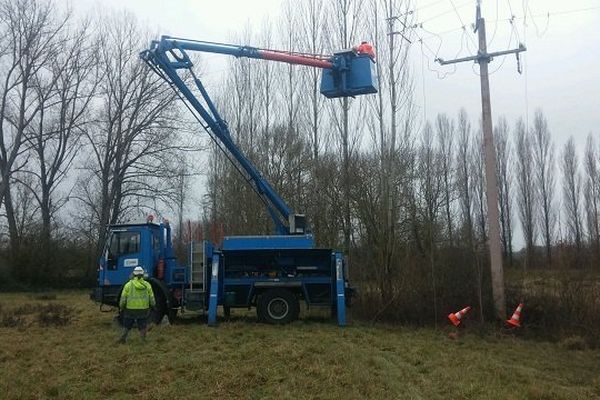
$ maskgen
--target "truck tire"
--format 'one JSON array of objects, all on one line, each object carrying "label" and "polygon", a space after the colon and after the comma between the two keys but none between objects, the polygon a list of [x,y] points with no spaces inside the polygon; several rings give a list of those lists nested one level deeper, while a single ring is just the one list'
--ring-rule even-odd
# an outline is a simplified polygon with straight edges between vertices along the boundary
[{"label": "truck tire", "polygon": [[257,312],[259,320],[267,323],[281,325],[289,323],[297,319],[299,315],[300,308],[299,301],[295,294],[288,290],[282,289],[274,289],[263,293],[258,302],[257,307]]},{"label": "truck tire", "polygon": [[150,314],[148,320],[148,322],[156,324],[160,324],[163,318],[167,312],[167,305],[166,300],[162,292],[157,290],[155,293],[155,297],[156,305],[150,309]]}]

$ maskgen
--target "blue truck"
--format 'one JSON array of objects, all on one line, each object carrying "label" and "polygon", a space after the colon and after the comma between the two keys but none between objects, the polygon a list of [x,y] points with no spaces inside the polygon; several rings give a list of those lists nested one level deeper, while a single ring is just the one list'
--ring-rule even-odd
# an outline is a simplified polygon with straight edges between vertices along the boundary
[{"label": "blue truck", "polygon": [[329,98],[364,95],[378,92],[374,52],[362,53],[361,48],[344,50],[328,56],[288,52],[163,36],[140,54],[141,59],[173,88],[203,129],[241,173],[265,205],[275,227],[275,234],[266,236],[225,236],[220,246],[207,241],[189,243],[188,265],[180,264],[174,254],[170,225],[165,221],[158,223],[149,217],[144,223],[109,225],[107,240],[99,261],[98,286],[91,295],[94,300],[102,304],[117,306],[123,285],[129,280],[132,270],[137,266],[143,267],[158,299],[151,318],[157,323],[165,317],[172,319],[181,311],[203,311],[208,313],[208,325],[217,325],[217,308],[221,305],[226,316],[232,308],[255,308],[260,321],[275,324],[286,324],[298,318],[301,300],[309,307],[327,307],[336,315],[339,326],[346,325],[346,306],[353,292],[347,281],[347,268],[343,254],[336,250],[316,247],[304,215],[295,213],[271,186],[233,140],[227,124],[221,117],[201,81],[194,72],[189,52],[206,52],[304,65],[322,69],[321,93]]}]

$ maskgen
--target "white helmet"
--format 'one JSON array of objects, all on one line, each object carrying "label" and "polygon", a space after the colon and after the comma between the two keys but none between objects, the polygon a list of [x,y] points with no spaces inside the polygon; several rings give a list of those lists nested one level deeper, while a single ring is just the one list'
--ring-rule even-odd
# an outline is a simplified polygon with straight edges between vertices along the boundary
[{"label": "white helmet", "polygon": [[134,276],[142,276],[144,275],[144,271],[142,267],[138,266],[134,268],[133,273]]}]

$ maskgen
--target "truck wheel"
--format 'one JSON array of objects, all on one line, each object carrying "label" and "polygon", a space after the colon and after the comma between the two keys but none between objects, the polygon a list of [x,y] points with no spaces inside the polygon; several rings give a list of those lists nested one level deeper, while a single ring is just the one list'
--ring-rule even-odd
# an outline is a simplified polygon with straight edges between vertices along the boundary
[{"label": "truck wheel", "polygon": [[293,293],[288,290],[282,289],[274,289],[266,292],[261,296],[257,305],[257,313],[260,321],[266,322],[272,324],[286,324],[295,320],[298,318],[300,309],[298,298]]},{"label": "truck wheel", "polygon": [[148,321],[155,324],[160,324],[167,311],[167,307],[166,300],[163,295],[159,292],[155,292],[155,296],[156,304],[150,311],[150,315]]}]

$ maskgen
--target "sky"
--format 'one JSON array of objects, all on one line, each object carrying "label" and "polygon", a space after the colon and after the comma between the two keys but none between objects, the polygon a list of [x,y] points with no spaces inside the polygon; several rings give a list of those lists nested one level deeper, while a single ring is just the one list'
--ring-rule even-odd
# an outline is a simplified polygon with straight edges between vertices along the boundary
[{"label": "sky", "polygon": [[[495,1],[483,0],[482,8],[486,23],[489,52],[516,48],[521,41],[527,48],[521,58],[523,73],[517,73],[517,61],[514,55],[494,59],[489,66],[493,117],[504,115],[511,121],[521,116],[531,123],[536,108],[542,109],[548,120],[550,129],[559,147],[573,134],[579,149],[583,148],[587,136],[590,132],[600,138],[600,44],[600,0],[539,0],[521,1],[515,0]],[[474,111],[480,111],[480,86],[477,66],[467,62],[453,66],[441,66],[434,63],[435,54],[447,60],[474,54],[477,38],[470,26],[474,19],[473,1],[449,0],[418,11],[418,4],[431,4],[432,0],[417,2],[417,20],[426,21],[417,31],[424,44],[422,50],[418,38],[412,50],[416,73],[421,85],[417,93],[425,106],[427,117],[431,118],[438,112],[450,112],[456,102]],[[527,20],[524,20],[523,4],[528,4]],[[442,34],[438,36],[427,34],[425,30]],[[509,20],[512,14],[516,17],[512,25]],[[451,11],[434,19],[427,20],[447,11]],[[464,33],[460,26],[469,25]],[[452,2],[457,8],[457,13],[452,6]]]},{"label": "sky", "polygon": [[[482,13],[486,20],[489,52],[515,48],[522,42],[528,49],[521,57],[522,74],[517,73],[517,63],[514,55],[494,59],[489,66],[493,119],[504,115],[512,125],[519,116],[531,124],[535,110],[539,108],[544,112],[557,147],[557,160],[563,145],[572,134],[581,155],[589,132],[600,140],[600,0],[482,0]],[[481,111],[480,85],[477,65],[467,62],[451,66],[439,66],[434,60],[438,57],[448,60],[475,54],[477,39],[471,25],[474,21],[476,0],[417,0],[412,2],[416,27],[407,34],[411,42],[411,62],[415,86],[415,101],[424,119],[434,119],[437,113],[457,114],[459,107],[465,107],[473,121],[477,120]],[[283,0],[222,0],[218,1],[182,0],[70,0],[76,11],[83,13],[127,9],[157,33],[210,41],[225,41],[248,25],[259,28],[266,18],[276,19],[281,12]],[[224,56],[210,55],[203,58],[202,69],[203,76],[216,83],[224,72]],[[523,241],[517,231],[516,245]]]},{"label": "sky", "polygon": [[[489,52],[516,48],[521,41],[529,49],[520,57],[524,73],[518,74],[515,55],[494,59],[490,65],[493,120],[504,114],[511,122],[520,116],[531,123],[535,110],[541,108],[548,119],[550,129],[559,149],[572,134],[579,148],[583,149],[587,135],[591,133],[600,138],[600,0],[482,0],[483,15],[486,19]],[[449,66],[439,66],[433,59],[440,57],[447,60],[474,54],[477,38],[472,28],[475,12],[475,0],[417,0],[412,3],[417,27],[408,34],[411,41],[411,60],[416,90],[416,101],[424,118],[433,119],[439,111],[455,115],[460,106],[464,106],[475,121],[481,109],[478,67],[470,62]],[[248,24],[259,27],[265,18],[277,19],[282,7],[283,0],[230,0],[210,1],[188,0],[78,0],[71,5],[83,12],[98,10],[126,9],[161,34],[213,41],[225,41]],[[222,73],[224,61],[217,56],[209,56],[208,71],[211,79]],[[511,25],[510,16],[515,17]]]}]

